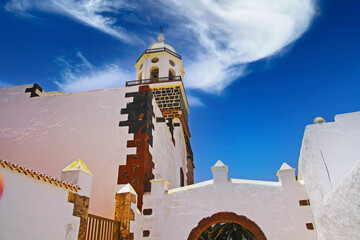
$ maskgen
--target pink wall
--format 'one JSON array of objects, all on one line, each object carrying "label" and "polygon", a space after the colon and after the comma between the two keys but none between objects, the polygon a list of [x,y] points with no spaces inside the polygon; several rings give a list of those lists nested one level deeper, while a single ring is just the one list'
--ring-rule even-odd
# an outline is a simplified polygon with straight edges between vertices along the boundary
[{"label": "pink wall", "polygon": [[[0,89],[0,158],[37,170],[56,177],[60,177],[58,171],[77,159],[81,158],[93,174],[93,182],[90,206],[90,213],[112,218],[114,216],[115,194],[119,187],[117,183],[118,167],[125,164],[126,155],[134,152],[135,148],[126,148],[127,141],[133,139],[132,134],[128,134],[128,127],[119,127],[119,121],[127,120],[127,115],[121,115],[120,110],[126,107],[126,103],[132,101],[132,98],[125,98],[125,92],[137,92],[138,87],[119,88],[39,97],[30,98],[29,93],[25,93],[25,89],[33,85],[18,86]],[[151,150],[155,164],[155,178],[164,177],[173,186],[179,186],[179,172],[180,166],[185,166],[186,154],[185,145],[181,142],[183,137],[179,127],[175,132],[176,138],[176,146],[173,146],[167,126],[163,123],[156,123],[154,118],[155,131],[153,132],[154,138],[154,144]],[[153,100],[155,116],[161,117],[161,113]]]}]

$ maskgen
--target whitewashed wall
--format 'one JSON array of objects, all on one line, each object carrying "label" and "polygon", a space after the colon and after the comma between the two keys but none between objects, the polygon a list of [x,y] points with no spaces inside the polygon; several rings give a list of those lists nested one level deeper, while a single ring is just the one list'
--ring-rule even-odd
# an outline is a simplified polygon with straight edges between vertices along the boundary
[{"label": "whitewashed wall", "polygon": [[[299,206],[299,200],[308,199],[304,186],[295,180],[295,176],[292,171],[292,177],[285,176],[281,182],[271,182],[230,179],[221,183],[216,183],[212,180],[166,191],[165,182],[161,180],[153,181],[152,190],[151,194],[145,195],[144,208],[151,208],[153,212],[152,215],[147,216],[137,213],[132,228],[135,233],[135,240],[146,239],[166,240],[170,238],[176,240],[185,240],[193,228],[197,226],[199,221],[216,213],[225,211],[243,215],[253,221],[262,229],[268,240],[286,240],[290,239],[295,240],[311,240],[316,239],[316,235],[315,231],[307,229],[305,224],[313,222],[310,206]],[[145,237],[142,236],[144,230],[150,230],[150,237]]]},{"label": "whitewashed wall", "polygon": [[[100,90],[30,98],[29,93],[25,93],[26,88],[32,87],[32,84],[14,87],[0,88],[0,158],[23,165],[55,177],[59,177],[59,169],[63,168],[75,160],[81,158],[94,175],[92,189],[90,205],[90,213],[110,218],[114,218],[115,194],[118,189],[117,181],[119,165],[126,165],[126,155],[135,153],[135,148],[126,148],[127,141],[133,139],[133,134],[128,134],[128,127],[119,127],[119,122],[127,119],[127,115],[121,115],[119,111],[134,99],[125,97],[125,92],[138,92],[138,87],[131,87]],[[175,187],[180,186],[179,170],[181,165],[185,170],[186,151],[182,136],[181,127],[175,130],[175,137],[176,145],[174,146],[171,140],[171,136],[165,123],[156,123],[154,118],[155,131],[153,148],[149,150],[153,156],[155,167],[154,173],[156,178],[165,178]],[[154,110],[157,117],[163,116],[153,100]]]},{"label": "whitewashed wall", "polygon": [[[184,182],[186,186],[186,174],[187,168],[186,164],[187,158],[186,146],[183,132],[182,127],[174,127],[173,137],[174,135],[175,144],[173,144],[171,137],[170,131],[166,124],[160,122],[155,124],[155,130],[153,134],[154,141],[153,146],[150,150],[155,164],[155,172],[154,170],[155,179],[165,179],[168,181],[170,190],[172,188],[180,187],[180,168],[182,168],[184,172]],[[156,116],[161,116],[161,113],[154,100],[154,112]],[[174,122],[181,123],[177,118]]]},{"label": "whitewashed wall", "polygon": [[310,125],[306,127],[299,161],[299,173],[305,184],[310,199],[319,240],[346,239],[360,239],[360,146],[360,112],[337,115],[334,122]]},{"label": "whitewashed wall", "polygon": [[23,175],[11,170],[0,167],[0,170],[4,177],[5,185],[3,195],[0,199],[0,239],[5,240],[15,240],[26,239],[47,240],[51,239],[58,240],[74,240],[78,239],[78,231],[81,218],[73,216],[73,203],[68,203],[68,190],[46,183],[42,180],[38,180],[28,176]]}]

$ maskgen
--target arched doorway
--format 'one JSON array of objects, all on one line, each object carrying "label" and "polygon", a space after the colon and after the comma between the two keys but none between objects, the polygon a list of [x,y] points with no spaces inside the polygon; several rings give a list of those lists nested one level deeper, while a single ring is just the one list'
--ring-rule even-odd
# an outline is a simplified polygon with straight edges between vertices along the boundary
[{"label": "arched doorway", "polygon": [[190,233],[187,239],[190,240],[198,240],[202,233],[210,227],[214,225],[215,224],[225,222],[230,222],[235,223],[242,226],[250,231],[254,237],[258,240],[267,240],[267,238],[258,225],[249,219],[247,217],[230,212],[221,212],[214,214],[210,217],[204,218],[198,223],[198,226],[193,229]]}]

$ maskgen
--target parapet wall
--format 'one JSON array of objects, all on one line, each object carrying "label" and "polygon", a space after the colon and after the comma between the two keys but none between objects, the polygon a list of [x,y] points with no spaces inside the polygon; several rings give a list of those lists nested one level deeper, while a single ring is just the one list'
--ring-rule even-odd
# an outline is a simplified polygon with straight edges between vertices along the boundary
[{"label": "parapet wall", "polygon": [[195,240],[205,228],[215,223],[228,221],[238,223],[250,229],[258,239],[278,240],[282,239],[303,240],[316,240],[316,233],[307,225],[312,225],[313,220],[310,206],[301,204],[302,201],[308,199],[304,186],[295,179],[294,169],[279,170],[279,182],[272,182],[232,179],[227,179],[227,167],[214,165],[213,169],[214,179],[179,188],[168,190],[166,180],[152,180],[152,192],[144,195],[143,213],[136,213],[132,229],[136,240],[144,239],[161,240],[169,239],[180,240]]}]

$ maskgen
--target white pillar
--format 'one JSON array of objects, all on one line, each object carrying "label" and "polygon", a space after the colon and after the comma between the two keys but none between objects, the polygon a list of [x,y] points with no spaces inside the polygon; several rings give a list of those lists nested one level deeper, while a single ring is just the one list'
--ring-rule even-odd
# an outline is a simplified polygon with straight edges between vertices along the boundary
[{"label": "white pillar", "polygon": [[214,184],[222,183],[226,183],[228,180],[228,167],[222,163],[219,159],[213,167],[211,167],[211,169],[213,174]]},{"label": "white pillar", "polygon": [[278,169],[277,176],[278,177],[280,184],[281,182],[282,186],[287,186],[294,185],[296,182],[295,173],[295,169],[291,167],[286,163],[284,162],[279,170]]}]

